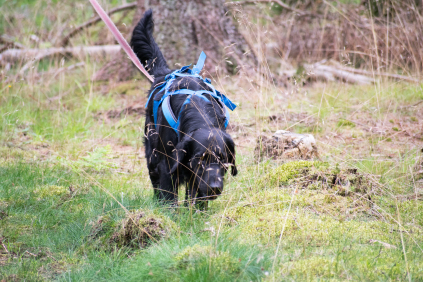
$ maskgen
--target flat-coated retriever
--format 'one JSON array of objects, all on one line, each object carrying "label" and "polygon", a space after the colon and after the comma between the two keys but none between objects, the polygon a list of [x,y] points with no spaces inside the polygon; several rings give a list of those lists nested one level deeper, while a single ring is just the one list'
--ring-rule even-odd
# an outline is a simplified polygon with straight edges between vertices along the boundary
[{"label": "flat-coated retriever", "polygon": [[[148,10],[135,28],[132,35],[131,44],[140,61],[155,79],[149,92],[149,99],[146,106],[145,129],[145,151],[150,178],[155,191],[155,197],[161,200],[173,203],[177,201],[179,185],[186,183],[186,202],[192,203],[196,201],[202,206],[206,205],[208,200],[216,199],[222,192],[225,173],[230,167],[233,177],[238,173],[235,164],[235,144],[225,129],[228,120],[225,114],[225,107],[221,100],[209,94],[191,95],[183,94],[171,95],[169,104],[173,115],[179,119],[179,124],[175,129],[170,126],[163,112],[163,103],[157,109],[155,118],[154,113],[154,101],[158,101],[163,98],[164,92],[161,87],[169,81],[169,77],[173,72],[169,67],[153,37],[154,24],[151,10]],[[213,91],[208,81],[198,76],[176,76],[167,87],[169,92],[181,89],[188,89],[194,91],[204,90]]]}]

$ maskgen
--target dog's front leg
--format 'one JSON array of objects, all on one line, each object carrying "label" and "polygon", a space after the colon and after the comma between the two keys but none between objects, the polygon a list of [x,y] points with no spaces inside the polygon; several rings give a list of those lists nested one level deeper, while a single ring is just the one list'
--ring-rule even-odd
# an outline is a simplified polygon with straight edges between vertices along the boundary
[{"label": "dog's front leg", "polygon": [[194,207],[195,209],[202,210],[207,210],[208,208],[208,201],[200,200],[196,199],[198,191],[193,187],[196,187],[195,183],[193,183],[193,179],[195,179],[195,178],[194,174],[193,176],[192,174],[191,181],[187,181],[186,185],[186,189],[185,206]]},{"label": "dog's front leg", "polygon": [[164,164],[164,161],[162,161],[159,166],[160,170],[160,184],[158,189],[157,190],[157,195],[158,199],[164,202],[166,202],[170,204],[177,204],[178,194],[178,186],[179,186],[177,177],[176,173],[174,174],[170,174],[170,171],[167,164]]}]

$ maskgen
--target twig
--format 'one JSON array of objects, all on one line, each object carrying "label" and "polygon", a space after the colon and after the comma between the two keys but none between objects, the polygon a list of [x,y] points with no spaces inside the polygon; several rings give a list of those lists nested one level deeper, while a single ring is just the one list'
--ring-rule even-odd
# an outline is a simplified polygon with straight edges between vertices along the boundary
[{"label": "twig", "polygon": [[0,242],[2,246],[6,252],[6,253],[10,253],[9,252],[4,244],[2,239],[4,239],[0,237]]},{"label": "twig", "polygon": [[24,252],[27,253],[32,256],[35,257],[37,257],[37,255],[32,253],[27,250]]},{"label": "twig", "polygon": [[[56,70],[52,76],[50,77],[49,82],[53,80],[57,75],[64,71],[69,71],[75,68],[81,67],[85,65],[85,62],[81,62],[74,64],[67,67],[63,67]],[[49,84],[48,82],[47,85]]]},{"label": "twig", "polygon": [[423,103],[423,100],[419,101],[414,104],[410,105],[399,106],[399,108],[403,109],[404,108],[416,107],[417,106],[422,103]]},{"label": "twig", "polygon": [[395,246],[382,241],[374,239],[369,240],[369,243],[374,244],[374,243],[378,243],[382,245],[384,247],[390,249],[397,249],[397,247]]},{"label": "twig", "polygon": [[[93,18],[86,22],[80,25],[74,29],[61,40],[60,46],[64,47],[68,45],[70,38],[86,28],[87,28],[101,21],[101,19],[98,15],[97,17]],[[120,6],[110,10],[110,11],[106,13],[109,15],[125,10],[132,9],[137,7],[137,2],[132,2],[134,3],[129,3],[125,5]]]}]

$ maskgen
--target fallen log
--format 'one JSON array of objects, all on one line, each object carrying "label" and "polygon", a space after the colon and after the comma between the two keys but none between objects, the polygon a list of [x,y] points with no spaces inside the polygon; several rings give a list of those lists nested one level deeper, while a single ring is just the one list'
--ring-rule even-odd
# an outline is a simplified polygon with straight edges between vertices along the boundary
[{"label": "fallen log", "polygon": [[59,48],[33,49],[10,49],[0,54],[0,65],[4,65],[8,63],[12,63],[16,62],[20,60],[29,62],[24,65],[20,71],[21,74],[30,67],[34,62],[38,61],[47,57],[54,56],[60,54],[69,54],[73,56],[86,56],[84,55],[99,56],[112,55],[118,53],[121,48],[119,45],[105,45],[101,46],[79,46],[75,47]]},{"label": "fallen log", "polygon": [[357,74],[359,74],[369,76],[382,76],[394,79],[407,81],[417,83],[421,82],[419,81],[421,80],[408,76],[394,74],[383,72],[374,71],[374,72],[362,69],[358,69],[344,66],[338,62],[333,60],[330,60],[331,63],[335,65],[338,69],[343,70]]},{"label": "fallen log", "polygon": [[360,74],[356,74],[350,71],[344,69],[340,69],[339,67],[322,64],[327,61],[323,61],[318,63],[312,64],[303,64],[307,71],[307,75],[311,77],[322,78],[328,81],[334,81],[337,79],[350,83],[357,84],[368,84],[375,83],[375,79],[371,77]]}]

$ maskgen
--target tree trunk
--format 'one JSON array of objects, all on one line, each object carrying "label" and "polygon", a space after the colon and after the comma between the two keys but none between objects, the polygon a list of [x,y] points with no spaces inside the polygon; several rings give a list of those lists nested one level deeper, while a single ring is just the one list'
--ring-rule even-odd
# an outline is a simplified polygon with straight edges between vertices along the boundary
[{"label": "tree trunk", "polygon": [[[224,5],[225,0],[192,0],[188,1],[168,0],[138,0],[138,8],[132,24],[133,28],[147,8],[152,8],[155,25],[154,36],[170,68],[175,69],[188,64],[195,64],[202,50],[208,55],[204,68],[207,72],[214,73],[219,70],[231,74],[238,72],[244,66],[255,66],[256,58],[252,52],[246,52],[251,49],[242,35],[241,35]],[[130,79],[136,74],[136,70],[124,54],[120,54],[115,59],[105,65],[95,76],[95,80],[116,80],[121,81]]]}]

